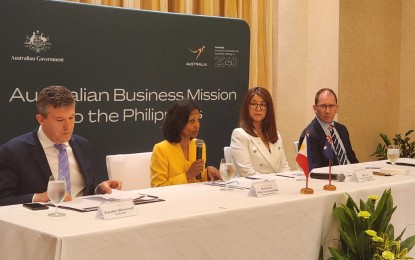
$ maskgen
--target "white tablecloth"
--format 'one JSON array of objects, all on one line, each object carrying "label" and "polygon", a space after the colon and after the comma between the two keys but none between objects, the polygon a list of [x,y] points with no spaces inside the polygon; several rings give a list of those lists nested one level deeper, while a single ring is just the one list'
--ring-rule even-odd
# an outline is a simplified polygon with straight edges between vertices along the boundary
[{"label": "white tablecloth", "polygon": [[[397,234],[407,227],[406,236],[415,234],[415,228],[410,225],[415,223],[415,167],[408,167],[411,171],[409,176],[375,176],[375,181],[362,183],[352,182],[333,182],[337,187],[337,191],[324,191],[322,188],[328,181],[311,179],[309,185],[316,192],[311,195],[304,195],[299,192],[306,183],[289,178],[273,177],[277,182],[280,194],[275,196],[259,198],[248,196],[248,190],[221,191],[219,187],[197,184],[191,184],[141,190],[140,192],[158,196],[166,201],[136,206],[139,212],[138,216],[109,220],[103,220],[96,217],[96,212],[82,213],[65,209],[66,216],[62,218],[51,218],[46,215],[54,210],[32,211],[18,205],[0,207],[0,259],[201,259],[318,259],[320,244],[325,249],[325,259],[328,255],[327,246],[335,244],[338,237],[337,224],[332,213],[333,203],[345,203],[347,191],[355,200],[360,199],[366,200],[370,194],[381,195],[384,190],[390,187],[397,208],[392,219]],[[377,165],[386,163],[377,161]],[[358,167],[363,167],[368,164],[362,164]]]}]

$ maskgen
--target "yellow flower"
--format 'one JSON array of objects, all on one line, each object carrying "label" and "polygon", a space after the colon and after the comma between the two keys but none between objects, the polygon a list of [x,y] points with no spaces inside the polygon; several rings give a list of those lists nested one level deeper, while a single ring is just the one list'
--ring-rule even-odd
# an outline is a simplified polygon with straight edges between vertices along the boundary
[{"label": "yellow flower", "polygon": [[362,217],[367,219],[368,218],[372,215],[367,211],[360,211],[357,215],[358,217]]},{"label": "yellow flower", "polygon": [[395,259],[395,257],[393,253],[389,251],[385,251],[382,253],[382,257],[385,259],[391,260]]},{"label": "yellow flower", "polygon": [[374,236],[373,238],[372,236],[372,240],[375,242],[380,242],[378,243],[384,242],[384,239],[383,238],[378,236]]},{"label": "yellow flower", "polygon": [[377,236],[377,232],[373,230],[366,230],[365,233],[370,236],[373,237]]},{"label": "yellow flower", "polygon": [[378,196],[376,195],[369,195],[371,196],[367,197],[373,201],[378,200]]}]

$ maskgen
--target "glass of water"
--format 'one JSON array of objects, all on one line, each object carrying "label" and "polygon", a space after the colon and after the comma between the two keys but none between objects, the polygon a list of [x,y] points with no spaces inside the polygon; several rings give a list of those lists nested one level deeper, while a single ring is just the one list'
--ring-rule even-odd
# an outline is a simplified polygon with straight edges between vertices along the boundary
[{"label": "glass of water", "polygon": [[228,183],[235,175],[235,169],[234,165],[232,161],[228,162],[227,163],[225,159],[221,159],[219,171],[222,178],[225,183],[225,188],[221,189],[222,190],[227,191],[234,190],[229,188],[228,187]]},{"label": "glass of water", "polygon": [[66,181],[64,177],[60,176],[54,177],[52,174],[49,179],[47,191],[50,200],[54,205],[56,209],[54,213],[47,214],[49,215],[47,216],[56,217],[61,217],[66,215],[67,214],[58,211],[58,207],[59,205],[64,199],[66,195]]},{"label": "glass of water", "polygon": [[399,159],[400,155],[400,146],[398,145],[389,145],[387,149],[387,156],[391,163],[391,164],[395,165],[397,160]]},{"label": "glass of water", "polygon": [[300,166],[297,161],[295,161],[296,167],[298,171],[301,176],[301,181],[304,181],[305,179],[305,175],[303,170]]}]

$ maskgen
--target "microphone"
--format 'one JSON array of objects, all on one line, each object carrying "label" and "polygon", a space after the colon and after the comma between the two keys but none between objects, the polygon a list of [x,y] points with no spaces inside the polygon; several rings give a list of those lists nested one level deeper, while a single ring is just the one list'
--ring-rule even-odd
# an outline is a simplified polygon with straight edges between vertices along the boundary
[{"label": "microphone", "polygon": [[[204,140],[201,139],[197,139],[196,142],[196,160],[201,159],[202,159],[202,154],[203,150]],[[197,180],[200,180],[201,178],[201,173],[199,173],[196,177]]]},{"label": "microphone", "polygon": [[[312,173],[314,172],[310,173],[310,177],[316,179],[328,179],[329,177],[330,176],[326,173]],[[336,174],[331,174],[333,180],[337,180],[339,182],[344,182],[345,178],[346,178],[344,174],[343,173],[340,173]]]}]

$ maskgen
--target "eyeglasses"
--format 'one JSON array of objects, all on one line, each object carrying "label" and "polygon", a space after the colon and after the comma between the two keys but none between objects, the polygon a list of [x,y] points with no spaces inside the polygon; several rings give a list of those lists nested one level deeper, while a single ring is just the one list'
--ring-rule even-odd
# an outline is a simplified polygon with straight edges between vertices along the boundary
[{"label": "eyeglasses", "polygon": [[332,110],[338,107],[338,105],[332,105],[321,104],[317,105],[318,108],[323,111],[326,111],[327,109]]},{"label": "eyeglasses", "polygon": [[258,108],[262,111],[266,111],[267,109],[267,104],[265,103],[260,103],[250,102],[249,104],[249,108],[253,110],[257,110]]}]

